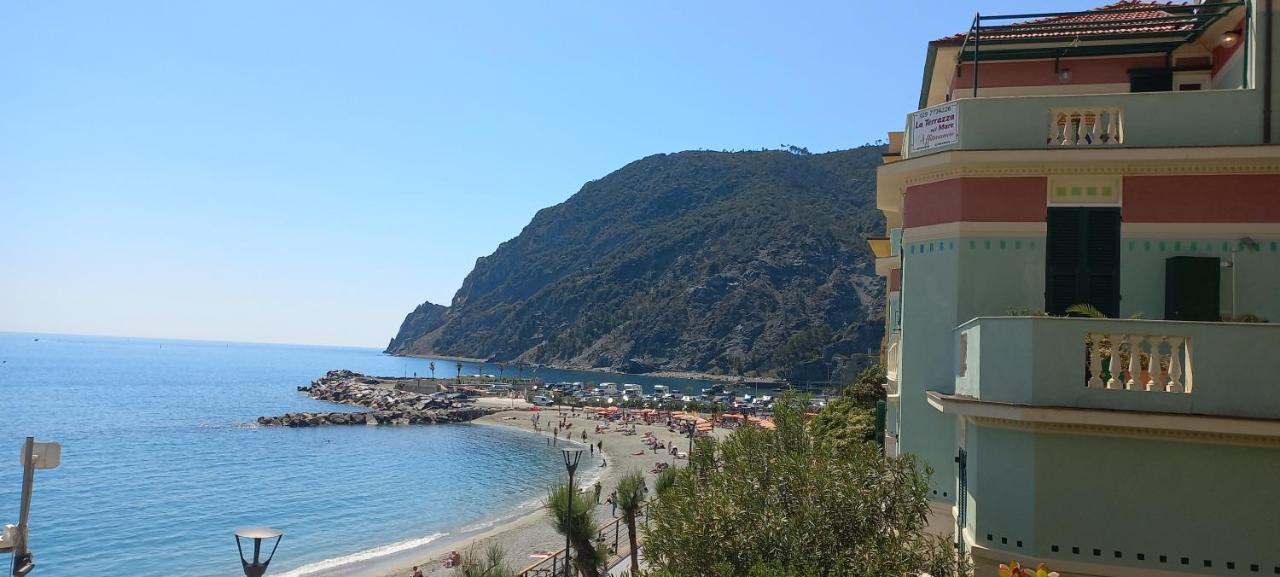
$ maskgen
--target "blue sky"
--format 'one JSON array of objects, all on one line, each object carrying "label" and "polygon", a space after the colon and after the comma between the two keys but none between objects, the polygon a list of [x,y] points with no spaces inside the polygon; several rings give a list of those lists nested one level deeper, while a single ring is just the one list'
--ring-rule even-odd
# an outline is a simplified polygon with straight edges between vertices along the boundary
[{"label": "blue sky", "polygon": [[564,201],[584,183],[648,154],[698,148],[737,149],[795,144],[820,152],[861,145],[898,128],[916,101],[927,40],[965,29],[973,14],[1093,7],[1093,2],[987,0],[882,2],[878,11],[866,2],[429,2],[365,2],[9,2],[0,7],[0,265],[0,330],[300,343],[384,346],[408,311],[425,299],[446,304],[476,260],[518,233],[538,209]]}]

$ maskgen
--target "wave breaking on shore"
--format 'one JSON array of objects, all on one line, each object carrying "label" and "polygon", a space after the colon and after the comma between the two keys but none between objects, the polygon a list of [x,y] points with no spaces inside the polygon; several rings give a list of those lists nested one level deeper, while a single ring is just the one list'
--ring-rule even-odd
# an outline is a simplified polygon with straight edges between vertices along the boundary
[{"label": "wave breaking on shore", "polygon": [[295,569],[281,573],[279,577],[318,577],[327,575],[338,574],[333,572],[340,569],[349,569],[340,574],[348,574],[351,565],[364,563],[393,557],[397,555],[427,546],[448,535],[448,532],[438,532],[427,536],[410,539],[376,547],[350,554],[307,564]]}]

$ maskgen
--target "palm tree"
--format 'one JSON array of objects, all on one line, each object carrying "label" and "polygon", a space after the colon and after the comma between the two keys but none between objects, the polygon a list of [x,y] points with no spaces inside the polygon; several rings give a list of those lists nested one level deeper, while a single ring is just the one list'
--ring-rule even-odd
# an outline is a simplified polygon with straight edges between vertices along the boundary
[{"label": "palm tree", "polygon": [[435,364],[432,360],[432,362],[429,362],[429,369],[432,375],[432,379],[434,380],[435,378]]},{"label": "palm tree", "polygon": [[636,471],[631,471],[620,480],[617,486],[617,506],[622,512],[623,518],[628,528],[628,536],[630,544],[631,570],[632,575],[639,575],[638,546],[638,539],[636,523],[636,518],[645,500],[646,485],[642,474]]},{"label": "palm tree", "polygon": [[483,552],[479,550],[479,545],[474,545],[465,551],[455,573],[459,577],[516,577],[516,572],[505,563],[505,550],[501,544],[495,542],[490,544]]},{"label": "palm tree", "polygon": [[660,498],[675,485],[677,478],[677,469],[673,468],[665,468],[660,472],[655,480],[655,494]]},{"label": "palm tree", "polygon": [[[579,575],[583,577],[600,577],[600,570],[605,561],[605,552],[596,548],[593,538],[598,531],[594,518],[595,500],[575,489],[571,490],[566,482],[552,486],[546,505],[550,513],[553,527],[562,535],[567,535],[571,546],[576,554],[573,561]],[[571,503],[572,517],[568,515]]]},{"label": "palm tree", "polygon": [[499,380],[501,380],[505,371],[506,365],[505,363],[500,363],[498,364],[499,370]]}]

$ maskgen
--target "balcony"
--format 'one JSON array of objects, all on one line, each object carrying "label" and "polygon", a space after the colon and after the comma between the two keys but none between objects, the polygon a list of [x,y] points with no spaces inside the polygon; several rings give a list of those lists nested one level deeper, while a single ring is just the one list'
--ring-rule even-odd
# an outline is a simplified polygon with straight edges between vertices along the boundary
[{"label": "balcony", "polygon": [[895,399],[899,394],[899,379],[901,332],[893,330],[888,337],[885,353],[886,383],[884,387],[888,396]]},{"label": "balcony", "polygon": [[977,318],[956,328],[957,361],[954,399],[1012,405],[1280,420],[1280,325],[1033,317]]},{"label": "balcony", "polygon": [[951,150],[1182,147],[1262,144],[1262,98],[1256,89],[1230,89],[1177,92],[1156,92],[1055,96],[1021,96],[964,98],[912,113],[908,117],[904,158],[909,159]]}]

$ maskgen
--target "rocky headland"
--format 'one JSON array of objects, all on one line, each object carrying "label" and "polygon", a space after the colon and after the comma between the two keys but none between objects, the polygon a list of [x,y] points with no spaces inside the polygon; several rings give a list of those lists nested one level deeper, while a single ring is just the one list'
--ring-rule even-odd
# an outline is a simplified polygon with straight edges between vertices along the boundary
[{"label": "rocky headland", "polygon": [[470,421],[499,409],[478,407],[465,398],[444,394],[434,395],[396,389],[396,379],[381,379],[346,370],[335,370],[299,389],[313,399],[363,407],[371,410],[358,412],[312,412],[290,413],[279,416],[264,416],[257,419],[258,425],[298,427],[329,425],[402,425],[458,423]]},{"label": "rocky headland", "polygon": [[[489,362],[630,373],[682,372],[753,377],[786,374],[794,381],[852,380],[864,366],[877,360],[884,329],[885,285],[875,273],[875,257],[863,237],[884,235],[884,217],[876,207],[875,171],[882,163],[882,146],[813,155],[802,149],[730,153],[695,151],[646,157],[587,184],[563,203],[540,210],[518,236],[500,244],[492,254],[479,259],[447,306],[426,302],[409,313],[384,352],[397,355],[481,358]],[[818,336],[802,356],[774,354],[804,330]]]}]

